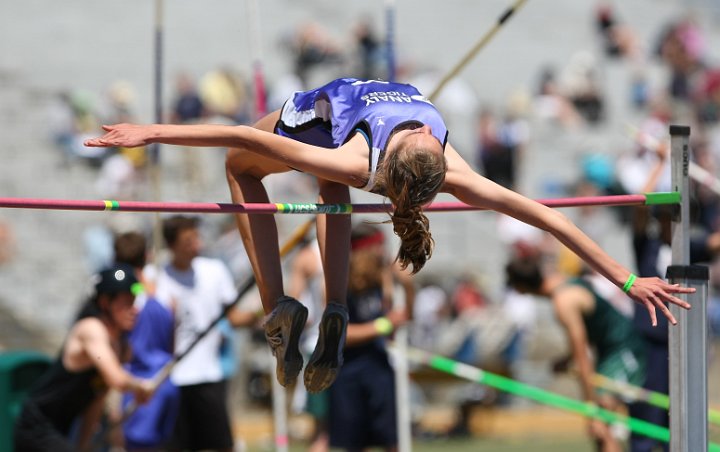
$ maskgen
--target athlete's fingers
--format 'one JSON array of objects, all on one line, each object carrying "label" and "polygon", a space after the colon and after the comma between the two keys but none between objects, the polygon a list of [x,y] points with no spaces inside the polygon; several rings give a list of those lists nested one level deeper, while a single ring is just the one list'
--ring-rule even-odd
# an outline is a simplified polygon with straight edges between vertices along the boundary
[{"label": "athlete's fingers", "polygon": [[673,293],[692,293],[697,292],[695,288],[680,286],[680,284],[675,284],[671,285],[668,285],[665,289],[666,292]]},{"label": "athlete's fingers", "polygon": [[[690,309],[691,305],[686,301],[672,295],[668,293],[661,293],[662,296],[667,302],[672,303],[685,309]],[[686,293],[688,292],[683,292]]]},{"label": "athlete's fingers", "polygon": [[642,302],[646,307],[649,313],[651,319],[651,323],[653,327],[657,326],[657,320],[655,307],[650,301],[646,300]]},{"label": "athlete's fingers", "polygon": [[677,321],[670,311],[666,304],[658,297],[651,297],[652,301],[655,306],[661,310],[661,311],[668,319],[673,325],[677,324]]}]

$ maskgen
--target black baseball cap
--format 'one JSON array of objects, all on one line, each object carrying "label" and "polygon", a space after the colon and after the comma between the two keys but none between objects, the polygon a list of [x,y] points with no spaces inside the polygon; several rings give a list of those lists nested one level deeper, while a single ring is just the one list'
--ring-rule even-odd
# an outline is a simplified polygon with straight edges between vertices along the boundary
[{"label": "black baseball cap", "polygon": [[136,277],[134,268],[126,264],[115,264],[101,271],[96,275],[95,290],[97,295],[106,294],[113,296],[119,293],[129,293],[136,295],[143,291],[142,285]]}]

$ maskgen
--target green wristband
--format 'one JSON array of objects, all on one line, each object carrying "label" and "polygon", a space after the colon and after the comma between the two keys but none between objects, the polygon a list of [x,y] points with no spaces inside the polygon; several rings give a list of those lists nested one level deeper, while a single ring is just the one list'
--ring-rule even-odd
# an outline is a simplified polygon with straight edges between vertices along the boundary
[{"label": "green wristband", "polygon": [[624,293],[628,293],[629,292],[637,277],[634,273],[630,273],[630,274],[622,289]]},{"label": "green wristband", "polygon": [[392,333],[394,328],[392,323],[387,317],[381,317],[374,320],[374,326],[377,332],[382,335],[386,336]]}]

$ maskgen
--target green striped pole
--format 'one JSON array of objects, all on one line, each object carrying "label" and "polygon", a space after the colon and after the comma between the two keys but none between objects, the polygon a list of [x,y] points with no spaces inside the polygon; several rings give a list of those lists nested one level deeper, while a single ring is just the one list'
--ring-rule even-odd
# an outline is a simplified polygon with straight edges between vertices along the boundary
[{"label": "green striped pole", "polygon": [[[528,398],[542,404],[551,406],[587,417],[595,418],[607,423],[622,424],[635,433],[666,442],[670,441],[670,433],[669,429],[638,419],[626,416],[600,408],[593,404],[577,400],[529,385],[458,362],[447,358],[414,348],[408,348],[408,358],[437,370],[471,381],[489,386],[521,397]],[[713,452],[720,452],[720,444],[710,443],[708,451]]]},{"label": "green striped pole", "polygon": [[[640,401],[659,408],[669,409],[670,403],[669,395],[653,391],[621,381],[617,381],[600,374],[593,375],[593,384],[601,388],[617,394],[631,401]],[[711,423],[720,425],[720,411],[711,409],[708,412],[708,418]]]}]

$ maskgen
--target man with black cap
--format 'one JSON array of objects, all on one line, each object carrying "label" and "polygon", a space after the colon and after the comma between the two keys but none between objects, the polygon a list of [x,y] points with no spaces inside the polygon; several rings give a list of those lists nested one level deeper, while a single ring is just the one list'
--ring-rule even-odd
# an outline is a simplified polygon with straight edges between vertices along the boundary
[{"label": "man with black cap", "polygon": [[[150,381],[135,378],[123,369],[120,358],[125,349],[124,336],[134,325],[137,311],[134,305],[135,295],[143,290],[131,266],[119,264],[101,271],[95,278],[94,290],[70,331],[55,363],[40,379],[28,397],[16,422],[14,435],[15,449],[25,451],[67,451],[82,450],[88,445],[80,443],[89,440],[95,425],[90,421],[102,406],[108,388],[132,392],[141,404],[150,398],[152,391]],[[85,419],[80,430],[78,444],[73,444],[69,438],[70,432],[75,420],[81,416]]]}]

